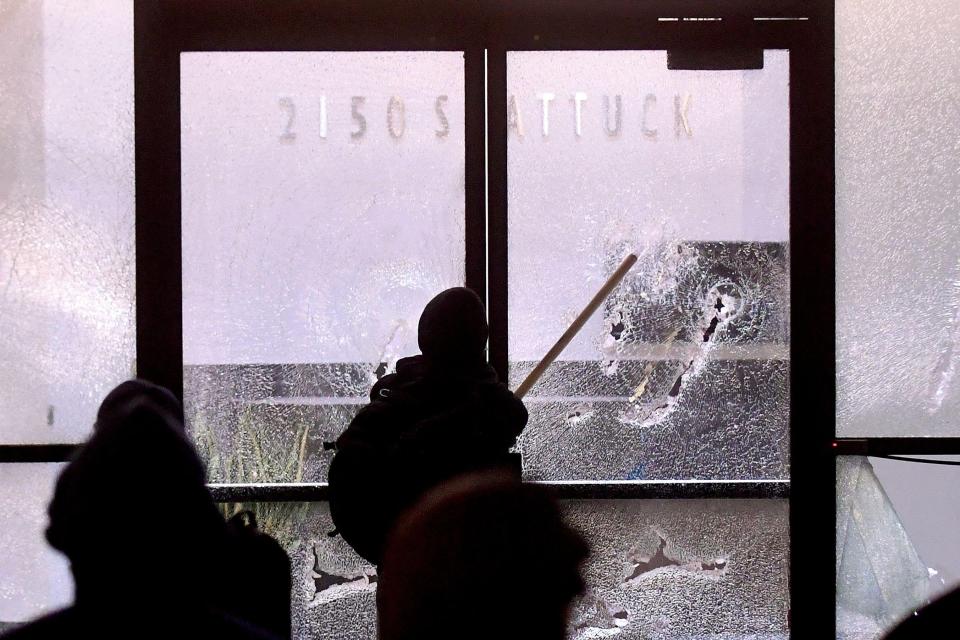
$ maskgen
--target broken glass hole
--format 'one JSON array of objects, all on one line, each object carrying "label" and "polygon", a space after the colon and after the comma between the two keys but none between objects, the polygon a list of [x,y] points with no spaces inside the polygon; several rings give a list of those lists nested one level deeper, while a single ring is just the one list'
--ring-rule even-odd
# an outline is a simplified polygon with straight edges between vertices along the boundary
[{"label": "broken glass hole", "polygon": [[632,565],[623,581],[624,586],[634,582],[643,576],[659,569],[670,567],[677,567],[690,572],[711,575],[720,575],[726,572],[729,561],[725,558],[702,559],[689,562],[682,562],[668,554],[667,548],[668,544],[666,539],[662,536],[658,536],[659,544],[655,553],[650,556],[643,556],[629,553],[627,559]]}]

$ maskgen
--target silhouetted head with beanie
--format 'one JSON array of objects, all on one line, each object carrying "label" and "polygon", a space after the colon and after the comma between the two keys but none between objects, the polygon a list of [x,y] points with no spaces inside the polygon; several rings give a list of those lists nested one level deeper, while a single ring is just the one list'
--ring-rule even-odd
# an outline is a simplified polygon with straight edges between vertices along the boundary
[{"label": "silhouetted head with beanie", "polygon": [[399,520],[388,540],[381,569],[377,593],[379,640],[437,640],[455,637],[464,640],[514,639],[564,640],[571,601],[585,588],[578,565],[589,555],[585,541],[564,523],[559,507],[545,488],[521,483],[512,476],[499,473],[466,475],[436,488]]},{"label": "silhouetted head with beanie", "polygon": [[[178,416],[179,402],[164,389],[139,381],[130,381],[113,390],[100,406],[95,432],[59,477],[49,511],[48,542],[68,557],[76,582],[78,603],[121,600],[127,597],[174,599],[191,596],[191,590],[202,589],[203,570],[226,528],[207,491],[203,465],[185,435]],[[133,588],[131,566],[150,567],[142,580]]]},{"label": "silhouetted head with beanie", "polygon": [[[275,585],[259,586],[245,576],[264,577],[254,546],[235,543],[242,537],[230,533],[206,488],[204,467],[186,436],[179,401],[168,390],[138,379],[118,385],[100,405],[92,436],[77,452],[58,478],[49,508],[48,542],[67,556],[75,582],[75,603],[16,628],[5,640],[49,640],[72,637],[112,640],[190,637],[230,640],[275,640],[265,625],[275,619],[280,637],[289,638],[289,563],[282,549],[277,564],[285,574]],[[259,615],[267,610],[260,604],[270,596],[270,589],[276,590],[283,611],[269,619]]]},{"label": "silhouetted head with beanie", "polygon": [[97,420],[95,427],[97,429],[103,424],[108,424],[121,420],[123,412],[128,410],[130,402],[138,402],[149,401],[154,410],[163,415],[171,427],[179,431],[184,431],[184,418],[182,405],[173,393],[164,387],[139,379],[131,379],[120,384],[108,393],[98,409]]},{"label": "silhouetted head with beanie", "polygon": [[485,308],[479,296],[471,290],[463,287],[449,288],[435,296],[426,306],[420,317],[418,328],[418,344],[424,356],[436,363],[452,365],[472,365],[484,361],[488,330]]}]

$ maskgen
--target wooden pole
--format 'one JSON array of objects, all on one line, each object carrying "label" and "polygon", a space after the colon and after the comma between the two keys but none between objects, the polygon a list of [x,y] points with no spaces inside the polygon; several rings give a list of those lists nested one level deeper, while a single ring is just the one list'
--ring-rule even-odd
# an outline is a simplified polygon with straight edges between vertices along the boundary
[{"label": "wooden pole", "polygon": [[522,399],[559,355],[578,333],[600,305],[604,302],[613,290],[621,281],[636,262],[637,256],[631,253],[623,261],[558,340],[514,392],[515,397]]}]

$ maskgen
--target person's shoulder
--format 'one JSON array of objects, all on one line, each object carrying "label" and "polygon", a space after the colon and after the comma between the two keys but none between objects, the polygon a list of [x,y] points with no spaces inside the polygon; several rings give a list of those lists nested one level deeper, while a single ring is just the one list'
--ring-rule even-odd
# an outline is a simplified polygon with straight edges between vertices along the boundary
[{"label": "person's shoulder", "polygon": [[381,376],[373,386],[370,393],[370,402],[375,402],[389,400],[392,394],[399,389],[415,387],[423,383],[429,372],[429,368],[422,356],[413,356],[403,358],[397,361],[394,372]]},{"label": "person's shoulder", "polygon": [[524,406],[522,401],[512,392],[506,384],[497,380],[486,380],[478,383],[476,389],[486,400],[514,407],[521,408]]},{"label": "person's shoulder", "polygon": [[207,629],[200,633],[197,637],[209,637],[242,640],[279,640],[279,637],[261,628],[228,614],[223,613],[210,616],[207,621]]},{"label": "person's shoulder", "polygon": [[35,640],[66,637],[70,635],[82,635],[82,629],[77,628],[77,621],[72,608],[67,608],[49,614],[4,632],[0,632],[0,637],[4,640]]}]

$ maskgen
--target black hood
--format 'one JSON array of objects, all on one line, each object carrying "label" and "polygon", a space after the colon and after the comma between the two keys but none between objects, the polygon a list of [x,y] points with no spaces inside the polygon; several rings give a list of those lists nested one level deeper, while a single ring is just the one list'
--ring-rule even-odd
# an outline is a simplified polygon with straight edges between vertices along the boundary
[{"label": "black hood", "polygon": [[161,588],[173,581],[180,585],[195,578],[205,555],[213,551],[225,528],[223,522],[205,486],[205,470],[176,415],[179,405],[172,396],[157,396],[155,387],[132,381],[115,389],[101,405],[95,432],[60,475],[49,509],[48,542],[70,559],[76,580],[78,601],[82,593],[90,597],[123,588],[122,576],[130,574],[132,563],[149,562],[150,579],[137,589]]},{"label": "black hood", "polygon": [[130,402],[141,400],[149,400],[157,411],[164,413],[173,427],[182,431],[184,418],[182,406],[173,393],[164,387],[139,379],[134,379],[123,382],[113,389],[103,400],[98,411],[96,429],[101,424],[123,420],[122,414]]},{"label": "black hood", "polygon": [[458,287],[445,290],[433,298],[426,306],[420,318],[418,328],[418,344],[424,356],[430,360],[440,363],[458,365],[468,365],[485,360],[485,350],[488,334],[485,308],[479,296],[470,289]]}]

